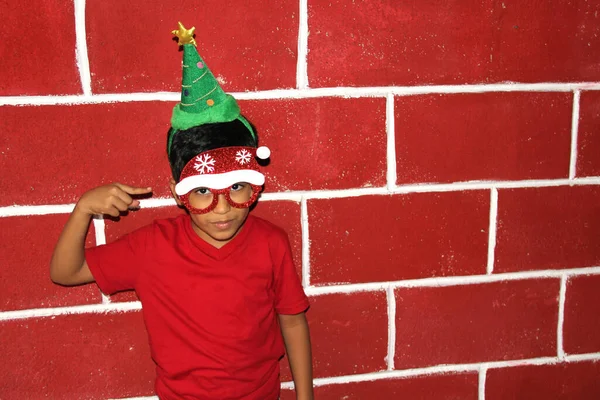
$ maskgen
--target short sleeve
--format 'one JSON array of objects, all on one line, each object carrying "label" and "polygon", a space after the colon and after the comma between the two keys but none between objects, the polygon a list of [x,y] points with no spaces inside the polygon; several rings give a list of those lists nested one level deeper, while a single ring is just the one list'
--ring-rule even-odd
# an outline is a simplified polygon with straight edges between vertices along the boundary
[{"label": "short sleeve", "polygon": [[289,240],[286,234],[282,233],[281,241],[277,241],[282,248],[278,250],[283,254],[280,264],[275,265],[274,273],[275,293],[275,311],[279,314],[289,315],[298,314],[307,310],[309,306],[309,302],[305,293],[293,262]]},{"label": "short sleeve", "polygon": [[146,227],[128,234],[109,244],[86,249],[85,254],[85,258],[91,272],[95,280],[102,292],[109,295],[119,291],[130,290],[135,289],[135,285],[139,274],[140,267],[146,254],[147,238],[149,229]]}]

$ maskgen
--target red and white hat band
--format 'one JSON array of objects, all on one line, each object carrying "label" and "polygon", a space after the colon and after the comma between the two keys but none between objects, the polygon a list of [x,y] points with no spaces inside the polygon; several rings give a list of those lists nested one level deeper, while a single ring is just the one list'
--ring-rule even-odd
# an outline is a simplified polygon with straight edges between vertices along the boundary
[{"label": "red and white hat band", "polygon": [[181,174],[180,180],[175,187],[176,194],[181,196],[196,188],[203,187],[214,189],[223,189],[239,182],[245,182],[260,186],[264,184],[265,180],[264,175],[260,172],[256,157],[266,160],[270,155],[270,150],[263,146],[259,148],[236,146],[215,149],[204,152],[191,159],[185,166]]}]

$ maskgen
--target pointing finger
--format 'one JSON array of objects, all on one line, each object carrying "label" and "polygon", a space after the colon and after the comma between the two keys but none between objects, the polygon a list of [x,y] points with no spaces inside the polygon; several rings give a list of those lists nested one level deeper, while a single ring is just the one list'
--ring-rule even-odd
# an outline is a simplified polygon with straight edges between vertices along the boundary
[{"label": "pointing finger", "polygon": [[135,187],[124,184],[118,183],[113,184],[116,186],[120,189],[129,194],[146,194],[152,192],[152,188],[150,187],[140,188],[142,187]]}]

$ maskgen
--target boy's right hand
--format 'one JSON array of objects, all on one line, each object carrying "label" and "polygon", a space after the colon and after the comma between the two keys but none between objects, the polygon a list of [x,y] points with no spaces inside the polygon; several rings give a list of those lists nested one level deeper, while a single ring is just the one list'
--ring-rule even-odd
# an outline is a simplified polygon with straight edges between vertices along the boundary
[{"label": "boy's right hand", "polygon": [[101,186],[84,193],[75,206],[75,211],[89,215],[104,214],[116,217],[122,212],[139,207],[139,201],[132,198],[131,195],[149,194],[153,190],[149,187],[144,188],[134,187],[119,183],[115,183],[109,185]]}]

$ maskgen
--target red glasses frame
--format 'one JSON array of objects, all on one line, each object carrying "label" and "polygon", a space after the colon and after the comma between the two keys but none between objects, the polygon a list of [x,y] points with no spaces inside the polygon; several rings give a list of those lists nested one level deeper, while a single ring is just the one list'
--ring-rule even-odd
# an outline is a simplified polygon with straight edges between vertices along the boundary
[{"label": "red glasses frame", "polygon": [[224,195],[229,205],[235,208],[248,208],[255,202],[262,188],[262,186],[252,184],[248,184],[252,187],[252,194],[249,200],[243,203],[236,203],[232,201],[230,194],[231,189],[233,185],[222,189],[214,189],[208,188],[213,195],[212,203],[208,207],[200,209],[193,207],[190,203],[189,198],[191,191],[179,197],[188,211],[193,214],[205,214],[214,210],[218,203],[220,194]]}]

